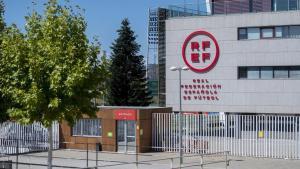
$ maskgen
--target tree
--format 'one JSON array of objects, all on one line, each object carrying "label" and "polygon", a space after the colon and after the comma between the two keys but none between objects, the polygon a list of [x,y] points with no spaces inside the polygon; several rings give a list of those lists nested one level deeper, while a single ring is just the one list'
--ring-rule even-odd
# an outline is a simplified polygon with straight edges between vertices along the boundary
[{"label": "tree", "polygon": [[118,37],[113,44],[111,48],[112,50],[111,62],[110,71],[112,75],[111,79],[109,83],[109,100],[110,105],[119,106],[148,106],[151,102],[151,97],[147,87],[147,81],[145,77],[145,68],[143,58],[143,56],[138,54],[140,47],[136,42],[136,37],[130,27],[128,19],[122,21],[122,27],[117,31],[119,36]]},{"label": "tree", "polygon": [[[85,31],[87,26],[83,16],[69,7],[59,5],[56,0],[51,0],[45,6],[47,7],[43,16],[35,12],[26,17],[26,22],[25,33],[21,33],[19,29],[15,26],[8,27],[4,32],[1,46],[3,56],[0,61],[0,74],[1,92],[6,96],[12,100],[14,105],[8,111],[10,117],[22,123],[28,124],[37,121],[42,122],[43,125],[49,128],[49,140],[51,140],[51,125],[53,121],[61,121],[66,120],[71,125],[84,114],[94,117],[96,108],[92,102],[92,99],[100,95],[101,89],[99,83],[105,80],[106,75],[103,70],[105,67],[97,58],[100,49],[98,41],[89,44]],[[52,157],[52,142],[50,141],[48,157]],[[52,168],[52,162],[49,158],[48,163],[48,168]]]},{"label": "tree", "polygon": [[[9,99],[3,95],[1,91],[0,92],[0,122],[4,122],[4,121],[8,120],[8,116],[7,112],[6,112],[9,106],[8,103],[9,105]],[[0,2],[0,58],[2,58],[2,51],[1,47],[2,39],[2,34],[4,30],[5,26],[4,17],[4,4],[2,0]],[[0,85],[1,87],[1,83]]]}]

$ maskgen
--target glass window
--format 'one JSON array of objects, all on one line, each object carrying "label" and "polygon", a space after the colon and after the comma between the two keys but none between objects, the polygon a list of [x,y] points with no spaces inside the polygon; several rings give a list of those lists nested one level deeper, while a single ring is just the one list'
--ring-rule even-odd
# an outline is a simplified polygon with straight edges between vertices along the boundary
[{"label": "glass window", "polygon": [[282,33],[283,37],[284,38],[289,38],[289,26],[283,26],[283,35]]},{"label": "glass window", "polygon": [[238,70],[238,77],[239,79],[243,79],[247,78],[247,67],[239,67]]},{"label": "glass window", "polygon": [[290,78],[295,78],[299,79],[300,77],[300,66],[293,66],[292,68],[291,66],[290,73]]},{"label": "glass window", "polygon": [[273,36],[273,28],[262,28],[261,30],[262,34],[262,38],[272,38]]},{"label": "glass window", "polygon": [[259,67],[250,67],[247,69],[247,73],[248,79],[259,79],[260,78]]},{"label": "glass window", "polygon": [[273,68],[271,67],[261,67],[261,79],[272,79],[273,77]]},{"label": "glass window", "polygon": [[275,27],[275,37],[279,38],[283,37],[283,27],[279,26],[281,27]]},{"label": "glass window", "polygon": [[297,1],[299,0],[289,0],[289,10],[297,10]]},{"label": "glass window", "polygon": [[288,0],[273,0],[274,6],[273,4],[275,11],[287,11],[289,7],[288,5],[288,3],[289,5]]},{"label": "glass window", "polygon": [[260,29],[258,28],[248,28],[247,31],[248,39],[260,39]]},{"label": "glass window", "polygon": [[289,75],[288,71],[288,68],[284,67],[275,67],[274,70],[274,78],[288,78],[288,73]]},{"label": "glass window", "polygon": [[74,137],[75,136],[101,136],[101,120],[99,119],[79,119],[74,125],[72,129]]},{"label": "glass window", "polygon": [[290,26],[289,29],[290,37],[293,38],[300,38],[300,26]]},{"label": "glass window", "polygon": [[239,31],[239,36],[238,34],[239,37],[237,38],[242,39],[247,39],[247,29],[245,28],[240,28]]}]

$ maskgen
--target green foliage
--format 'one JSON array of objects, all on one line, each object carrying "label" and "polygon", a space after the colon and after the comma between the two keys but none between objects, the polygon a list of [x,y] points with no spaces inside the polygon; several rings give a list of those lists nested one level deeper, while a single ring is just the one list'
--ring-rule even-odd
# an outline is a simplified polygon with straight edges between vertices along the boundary
[{"label": "green foliage", "polygon": [[85,33],[86,27],[86,23],[82,15],[74,12],[72,8],[58,5],[56,0],[50,0],[46,5],[45,15],[41,15],[35,12],[26,17],[26,25],[24,34],[19,31],[15,26],[8,27],[3,34],[2,50],[3,56],[0,61],[0,81],[2,85],[0,89],[4,95],[12,99],[14,104],[9,110],[9,115],[20,122],[25,123],[31,123],[35,121],[40,121],[46,126],[48,126],[55,120],[61,121],[66,120],[71,124],[84,113],[93,116],[96,109],[91,102],[91,99],[101,94],[100,84],[106,79],[105,65],[96,58],[100,49],[98,40],[91,44],[89,43]]},{"label": "green foliage", "polygon": [[[7,110],[9,107],[9,99],[3,95],[1,91],[0,92],[0,122],[2,122],[8,120],[8,117]],[[2,50],[1,46],[2,40],[2,34],[4,30],[5,26],[4,17],[4,6],[3,1],[0,1],[0,58],[2,58]],[[1,87],[1,83],[0,85]]]},{"label": "green foliage", "polygon": [[111,79],[109,83],[109,101],[110,105],[119,106],[148,106],[151,102],[151,97],[147,87],[147,81],[145,77],[145,69],[143,60],[143,56],[137,54],[139,53],[140,47],[136,42],[136,38],[133,32],[130,27],[129,21],[126,19],[122,21],[122,27],[117,31],[119,35],[111,47],[112,49],[111,63],[110,70],[112,75]]}]

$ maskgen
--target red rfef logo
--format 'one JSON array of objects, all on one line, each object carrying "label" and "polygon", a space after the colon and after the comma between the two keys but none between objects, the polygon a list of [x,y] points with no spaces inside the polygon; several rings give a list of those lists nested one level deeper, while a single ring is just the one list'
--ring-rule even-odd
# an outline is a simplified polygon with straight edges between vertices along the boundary
[{"label": "red rfef logo", "polygon": [[216,40],[213,35],[208,32],[204,31],[196,31],[189,35],[186,39],[183,45],[182,50],[182,56],[185,63],[190,69],[194,71],[199,73],[203,73],[207,72],[213,68],[216,64],[218,62],[220,50],[219,52],[219,46]]}]

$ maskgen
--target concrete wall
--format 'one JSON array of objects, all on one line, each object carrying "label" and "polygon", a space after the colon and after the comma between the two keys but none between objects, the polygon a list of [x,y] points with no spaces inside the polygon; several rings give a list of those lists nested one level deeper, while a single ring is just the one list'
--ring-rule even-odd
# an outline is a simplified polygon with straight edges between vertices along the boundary
[{"label": "concrete wall", "polygon": [[218,42],[220,47],[220,57],[215,67],[207,73],[196,73],[192,71],[182,72],[182,84],[192,84],[193,79],[207,79],[212,84],[219,84],[223,87],[218,92],[219,101],[195,100],[186,100],[182,99],[183,105],[183,110],[188,111],[228,112],[270,113],[300,113],[300,80],[286,79],[254,80],[241,80],[237,78],[237,66],[269,66],[300,65],[300,39],[270,39],[248,40],[238,40],[238,35],[237,31],[238,27],[272,26],[283,25],[300,25],[300,11],[291,11],[289,12],[274,12],[205,16],[173,18],[167,20],[166,25],[166,98],[167,106],[172,106],[174,110],[178,110],[179,98],[178,72],[173,72],[168,69],[172,66],[185,66],[181,52],[183,43],[187,36],[193,32],[199,30],[204,30],[209,32],[214,35]]}]

